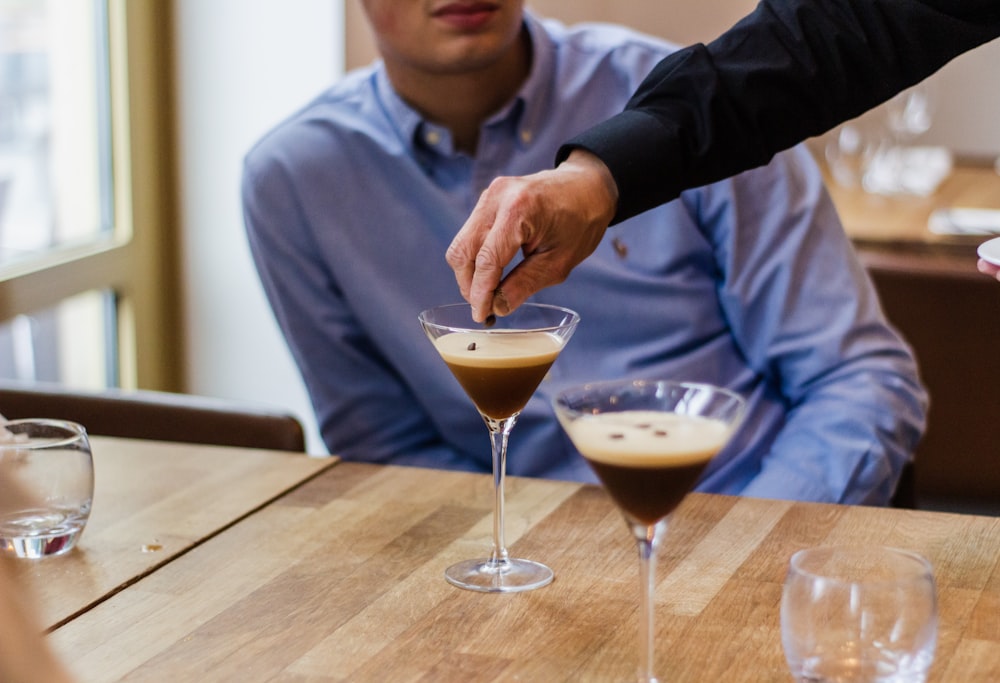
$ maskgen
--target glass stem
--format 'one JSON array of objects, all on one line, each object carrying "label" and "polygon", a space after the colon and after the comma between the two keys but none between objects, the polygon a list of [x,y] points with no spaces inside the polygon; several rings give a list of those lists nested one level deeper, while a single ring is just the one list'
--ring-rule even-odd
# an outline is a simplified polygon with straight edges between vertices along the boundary
[{"label": "glass stem", "polygon": [[667,520],[663,519],[653,525],[646,525],[635,523],[630,526],[636,539],[640,565],[640,611],[639,634],[639,663],[637,679],[640,683],[658,683],[654,673],[655,665],[655,595],[657,551],[666,532]]},{"label": "glass stem", "polygon": [[500,568],[509,561],[508,553],[505,546],[504,517],[504,487],[508,438],[517,418],[516,414],[508,418],[500,420],[496,420],[484,416],[490,435],[492,454],[494,493],[493,538],[493,547],[489,561],[491,565]]}]

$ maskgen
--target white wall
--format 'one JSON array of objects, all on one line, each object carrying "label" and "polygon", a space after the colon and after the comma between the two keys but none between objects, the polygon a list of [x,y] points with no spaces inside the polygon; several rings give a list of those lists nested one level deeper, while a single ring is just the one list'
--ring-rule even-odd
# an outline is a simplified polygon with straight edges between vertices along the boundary
[{"label": "white wall", "polygon": [[178,143],[183,296],[187,392],[240,399],[292,409],[306,425],[310,452],[323,452],[306,392],[265,299],[252,264],[244,232],[239,196],[241,157],[261,134],[342,74],[342,0],[176,0]]},{"label": "white wall", "polygon": [[947,146],[957,154],[974,157],[1000,157],[1000,76],[996,73],[1000,62],[1000,40],[995,40],[957,58],[932,77],[937,98],[935,115],[931,129],[926,136],[926,143]]}]

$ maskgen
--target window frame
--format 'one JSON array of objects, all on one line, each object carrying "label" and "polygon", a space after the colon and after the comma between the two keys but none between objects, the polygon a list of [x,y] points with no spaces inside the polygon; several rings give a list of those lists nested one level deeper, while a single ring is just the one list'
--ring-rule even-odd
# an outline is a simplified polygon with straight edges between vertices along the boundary
[{"label": "window frame", "polygon": [[178,308],[175,167],[171,50],[173,6],[171,0],[94,0],[105,3],[109,68],[112,207],[113,224],[111,234],[83,245],[53,249],[29,261],[13,263],[0,269],[0,321],[49,308],[72,296],[92,290],[110,291],[114,295],[118,358],[114,373],[121,387],[179,391],[183,364]]}]

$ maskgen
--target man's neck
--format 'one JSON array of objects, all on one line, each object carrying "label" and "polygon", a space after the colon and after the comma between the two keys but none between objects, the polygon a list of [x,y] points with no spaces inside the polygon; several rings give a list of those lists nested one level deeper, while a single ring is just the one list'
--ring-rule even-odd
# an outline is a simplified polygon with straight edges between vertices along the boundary
[{"label": "man's neck", "polygon": [[387,66],[390,79],[400,96],[430,121],[449,129],[455,148],[470,154],[475,154],[480,129],[485,120],[497,111],[515,95],[528,75],[531,61],[530,38],[524,31],[518,43],[519,49],[511,52],[510,56],[487,69],[472,73],[451,74],[403,73]]}]

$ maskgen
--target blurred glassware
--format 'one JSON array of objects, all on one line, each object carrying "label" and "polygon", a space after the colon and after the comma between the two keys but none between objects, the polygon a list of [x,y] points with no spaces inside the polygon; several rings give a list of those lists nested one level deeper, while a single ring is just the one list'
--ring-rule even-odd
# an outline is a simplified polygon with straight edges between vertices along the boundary
[{"label": "blurred glassware", "polygon": [[953,163],[950,151],[943,147],[916,145],[920,138],[932,128],[936,99],[934,81],[925,81],[900,93],[879,108],[882,114],[884,131],[879,144],[869,159],[863,177],[863,186],[866,191],[877,194],[929,196],[951,172]]},{"label": "blurred glassware", "polygon": [[914,196],[925,197],[931,196],[952,171],[954,163],[952,153],[944,147],[920,146],[891,146],[887,145],[880,148],[868,163],[862,184],[865,191],[873,194]]},{"label": "blurred glassware", "polygon": [[833,180],[838,184],[849,189],[860,188],[869,164],[871,160],[883,145],[883,136],[879,125],[869,120],[857,119],[842,125],[834,130],[824,148],[824,156]]},{"label": "blurred glassware", "polygon": [[924,82],[899,93],[885,104],[887,126],[896,145],[906,145],[912,142],[928,131],[932,127],[935,104],[935,98],[933,86],[928,82]]}]

